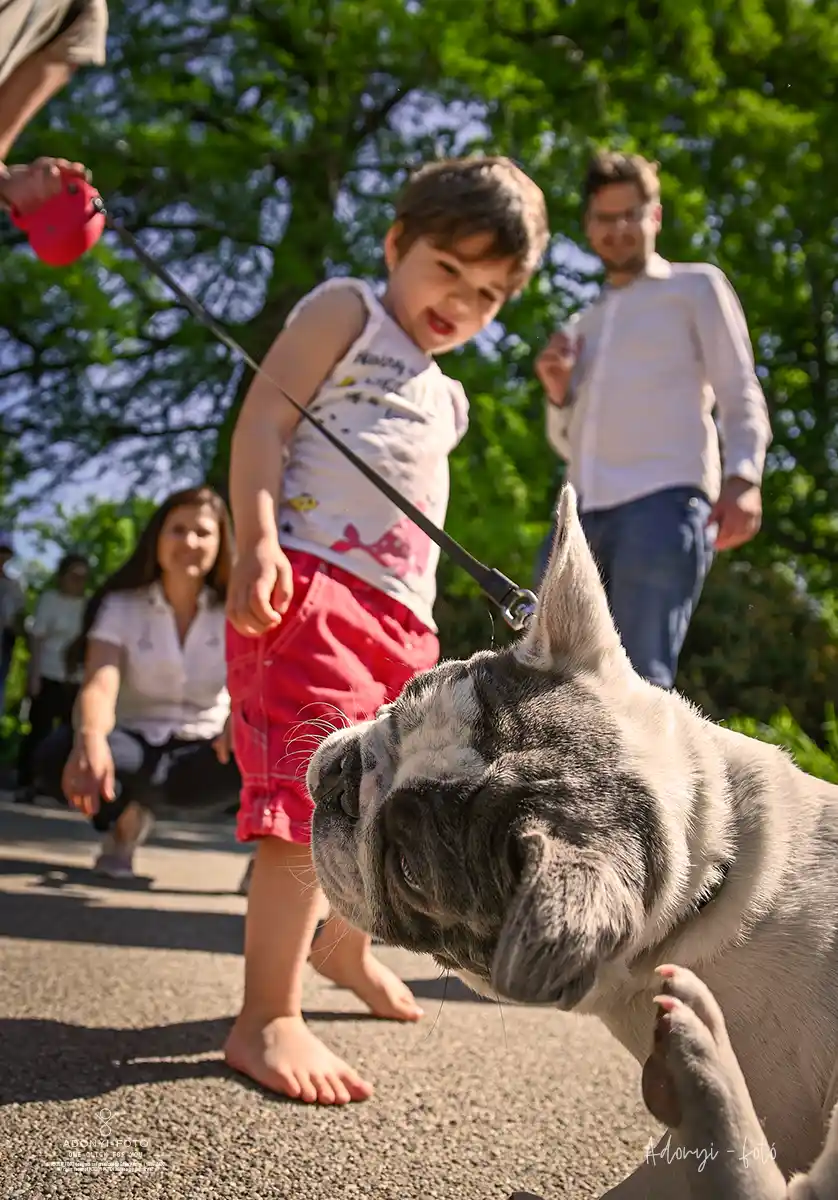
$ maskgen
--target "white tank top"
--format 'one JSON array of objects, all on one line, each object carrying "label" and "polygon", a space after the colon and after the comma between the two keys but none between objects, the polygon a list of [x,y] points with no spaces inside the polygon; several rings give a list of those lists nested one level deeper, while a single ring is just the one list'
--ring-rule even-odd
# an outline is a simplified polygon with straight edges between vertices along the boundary
[{"label": "white tank top", "polygon": [[[448,457],[468,428],[468,402],[462,385],[446,376],[432,357],[423,352],[387,313],[364,281],[343,278],[330,280],[311,291],[288,315],[289,325],[304,306],[325,289],[350,288],[362,297],[369,315],[364,330],[312,399],[308,410],[440,527],[445,522],[449,492]],[[433,616],[439,548],[315,429],[302,418],[288,449],[278,517],[280,541],[285,548],[309,552],[340,567],[406,605],[429,629],[437,631]]]}]

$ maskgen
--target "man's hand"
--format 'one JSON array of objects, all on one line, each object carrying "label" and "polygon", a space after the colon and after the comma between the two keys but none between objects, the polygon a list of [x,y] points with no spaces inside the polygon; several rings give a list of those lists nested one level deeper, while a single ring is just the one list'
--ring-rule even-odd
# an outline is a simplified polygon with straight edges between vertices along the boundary
[{"label": "man's hand", "polygon": [[583,338],[573,339],[568,333],[561,331],[552,336],[546,347],[536,359],[535,370],[550,403],[560,407],[564,405],[574,367],[583,345]]},{"label": "man's hand", "polygon": [[226,610],[227,616],[234,628],[246,636],[259,637],[279,624],[290,603],[293,593],[293,577],[291,565],[276,540],[264,539],[252,547],[243,546],[234,563],[228,588]]},{"label": "man's hand", "polygon": [[24,214],[34,210],[62,190],[62,172],[90,181],[90,172],[80,163],[71,163],[67,160],[56,158],[42,158],[31,164],[6,167],[0,165],[0,202]]},{"label": "man's hand", "polygon": [[732,477],[724,481],[720,495],[709,515],[707,524],[718,524],[715,548],[720,551],[737,548],[751,540],[760,529],[762,517],[762,507],[761,492],[758,486],[738,477]]}]

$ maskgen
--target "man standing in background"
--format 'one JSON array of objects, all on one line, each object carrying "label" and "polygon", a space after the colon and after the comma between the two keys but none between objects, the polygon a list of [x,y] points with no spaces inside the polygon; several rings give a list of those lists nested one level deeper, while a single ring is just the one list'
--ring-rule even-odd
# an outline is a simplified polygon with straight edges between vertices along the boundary
[{"label": "man standing in background", "polygon": [[[679,655],[715,550],[733,549],[752,539],[762,524],[761,483],[771,428],[744,314],[733,288],[721,270],[707,263],[670,263],[655,252],[662,215],[657,165],[637,155],[600,151],[589,165],[583,191],[585,231],[591,248],[603,263],[607,280],[598,299],[551,339],[536,361],[536,371],[547,396],[547,439],[567,465],[567,478],[577,492],[582,523],[601,572],[623,644],[637,673],[663,688],[673,687]],[[713,411],[718,408],[724,452],[724,466]],[[542,551],[538,574],[542,575],[553,535]]]},{"label": "man standing in background", "polygon": [[86,174],[83,165],[58,158],[43,158],[32,164],[6,166],[6,160],[16,139],[50,99],[66,86],[79,66],[105,63],[108,12],[106,0],[0,0],[0,206],[27,212],[36,208],[61,189],[61,170],[81,175]]}]

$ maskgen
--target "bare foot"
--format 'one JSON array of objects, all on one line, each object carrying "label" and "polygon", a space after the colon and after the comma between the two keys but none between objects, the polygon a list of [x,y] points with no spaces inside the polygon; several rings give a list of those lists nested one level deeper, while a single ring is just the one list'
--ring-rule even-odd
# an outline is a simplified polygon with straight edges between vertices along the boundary
[{"label": "bare foot", "polygon": [[408,987],[388,968],[373,956],[368,937],[339,918],[331,917],[325,923],[312,948],[309,961],[318,973],[341,987],[351,990],[366,1004],[374,1015],[382,1019],[406,1021],[418,1021],[424,1014]]},{"label": "bare foot", "polygon": [[349,1065],[334,1054],[310,1031],[301,1016],[275,1018],[267,1024],[240,1016],[231,1031],[224,1049],[225,1062],[233,1069],[249,1077],[265,1088],[308,1103],[340,1105],[369,1098],[374,1090]]}]

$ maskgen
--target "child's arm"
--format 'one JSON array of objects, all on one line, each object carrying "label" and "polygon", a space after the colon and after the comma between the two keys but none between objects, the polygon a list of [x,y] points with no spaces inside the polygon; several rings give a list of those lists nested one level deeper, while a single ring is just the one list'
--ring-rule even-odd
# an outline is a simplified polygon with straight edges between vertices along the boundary
[{"label": "child's arm", "polygon": [[[259,636],[279,622],[289,603],[293,589],[290,565],[280,549],[276,518],[280,493],[285,450],[301,417],[271,382],[257,374],[249,389],[232,435],[230,473],[230,498],[238,553],[228,591],[227,613],[233,626],[245,635]],[[368,317],[362,297],[348,288],[322,292],[301,309],[294,321],[279,334],[261,365],[265,373],[301,405],[307,406],[329,374],[361,333]]]}]

